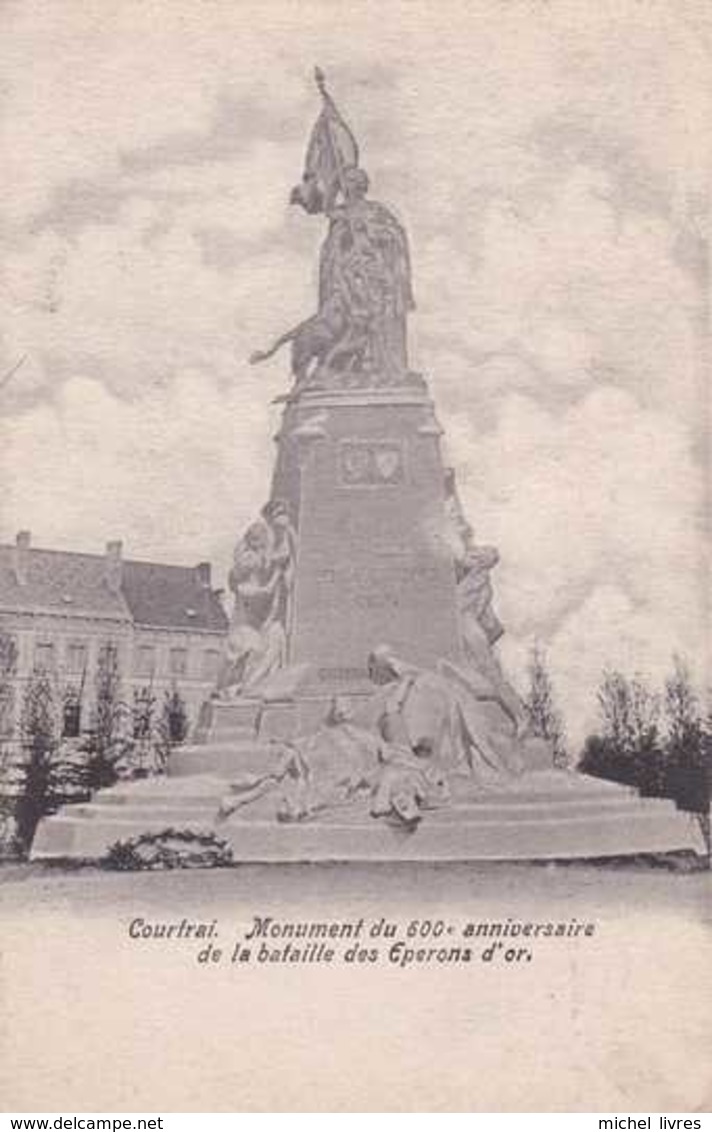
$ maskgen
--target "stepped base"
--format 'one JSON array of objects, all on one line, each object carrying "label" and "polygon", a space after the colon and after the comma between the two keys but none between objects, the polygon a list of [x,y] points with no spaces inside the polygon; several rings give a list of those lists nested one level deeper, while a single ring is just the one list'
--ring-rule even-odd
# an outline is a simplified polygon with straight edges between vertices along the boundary
[{"label": "stepped base", "polygon": [[216,823],[216,814],[227,784],[214,773],[128,782],[97,793],[91,803],[68,806],[40,823],[32,848],[32,859],[98,859],[117,841],[170,828],[200,832],[212,831],[230,844],[236,862],[544,860],[595,858],[687,850],[702,855],[707,850],[697,818],[678,811],[670,801],[642,798],[627,788],[574,773],[550,770],[528,773],[510,786],[430,811],[414,830],[366,815],[363,802],[339,808],[314,820],[283,823],[273,817],[273,803],[244,809],[223,823]]},{"label": "stepped base", "polygon": [[210,743],[203,745],[199,744],[182,746],[173,752],[169,761],[167,773],[169,779],[209,775],[226,780],[233,779],[237,773],[248,772],[257,773],[264,769],[270,754],[270,742],[255,739],[221,737]]}]

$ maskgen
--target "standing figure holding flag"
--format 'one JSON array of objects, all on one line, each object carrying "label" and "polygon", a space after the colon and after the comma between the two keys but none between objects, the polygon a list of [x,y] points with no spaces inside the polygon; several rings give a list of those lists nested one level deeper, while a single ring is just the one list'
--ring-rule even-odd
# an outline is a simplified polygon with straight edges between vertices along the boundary
[{"label": "standing figure holding flag", "polygon": [[321,250],[319,278],[319,307],[317,313],[280,337],[268,350],[252,354],[251,362],[260,362],[273,355],[284,343],[292,342],[292,367],[298,392],[306,386],[356,385],[361,386],[394,385],[408,380],[407,341],[407,314],[414,308],[408,243],[404,228],[386,207],[367,198],[369,179],[359,164],[358,145],[326,89],[323,73],[317,69],[316,81],[323,100],[322,110],[310,136],[302,181],[291,193],[290,202],[301,205],[309,215],[323,214],[329,219],[329,232]]}]

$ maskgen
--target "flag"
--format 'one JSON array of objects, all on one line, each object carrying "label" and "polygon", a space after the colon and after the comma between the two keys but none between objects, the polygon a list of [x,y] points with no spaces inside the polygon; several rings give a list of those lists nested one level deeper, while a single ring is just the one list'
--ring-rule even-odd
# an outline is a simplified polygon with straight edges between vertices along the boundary
[{"label": "flag", "polygon": [[330,210],[339,191],[343,186],[343,173],[346,168],[358,166],[359,158],[358,146],[353,134],[341,116],[326,88],[323,74],[317,67],[316,80],[323,99],[323,107],[311,133],[308,143],[302,180],[292,191],[290,202],[299,204],[309,213],[326,212]]}]

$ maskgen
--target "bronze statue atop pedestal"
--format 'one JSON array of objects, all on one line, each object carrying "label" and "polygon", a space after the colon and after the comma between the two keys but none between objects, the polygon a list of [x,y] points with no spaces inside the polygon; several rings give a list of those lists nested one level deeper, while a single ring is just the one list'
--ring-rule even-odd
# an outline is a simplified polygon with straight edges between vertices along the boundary
[{"label": "bronze statue atop pedestal", "polygon": [[253,353],[251,363],[263,362],[290,341],[292,348],[292,367],[296,394],[307,388],[394,386],[408,382],[407,339],[407,314],[414,309],[409,248],[404,228],[388,208],[368,198],[369,176],[361,166],[356,140],[341,116],[327,90],[323,73],[317,68],[316,80],[324,105],[311,134],[301,183],[291,192],[290,202],[301,206],[310,215],[325,215],[330,225],[320,254],[318,312],[278,338],[269,349]]}]

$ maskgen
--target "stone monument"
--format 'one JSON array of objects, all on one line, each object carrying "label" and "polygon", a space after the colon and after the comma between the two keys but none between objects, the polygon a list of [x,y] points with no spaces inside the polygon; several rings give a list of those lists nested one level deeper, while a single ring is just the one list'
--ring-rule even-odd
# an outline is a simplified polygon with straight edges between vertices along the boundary
[{"label": "stone monument", "polygon": [[459,499],[454,473],[443,466],[438,423],[426,381],[409,366],[407,322],[415,306],[407,233],[392,212],[372,198],[358,145],[316,70],[321,110],[309,140],[303,175],[290,200],[327,226],[320,255],[317,311],[249,360],[258,365],[289,345],[293,385],[284,402],[270,495],[260,514],[238,540],[229,577],[234,606],[220,679],[204,710],[192,745],[174,752],[165,779],[119,784],[42,822],[33,849],[35,857],[97,857],[120,838],[171,828],[218,832],[229,841],[237,860],[556,858],[704,847],[700,829],[669,802],[639,798],[633,790],[553,768],[549,744],[529,734],[525,708],[500,668],[495,649],[504,630],[493,607],[490,573],[499,560],[495,548],[477,545]]},{"label": "stone monument", "polygon": [[236,600],[228,657],[220,684],[220,700],[240,703],[327,702],[335,694],[366,696],[374,692],[367,666],[369,653],[381,643],[416,666],[434,669],[442,660],[478,669],[478,682],[497,686],[512,706],[517,698],[504,680],[490,648],[503,631],[491,608],[490,570],[497,562],[496,550],[472,546],[472,531],[462,512],[452,470],[443,468],[439,426],[425,380],[409,367],[407,320],[415,306],[407,233],[391,211],[369,197],[369,177],[361,165],[357,142],[328,93],[321,70],[315,75],[323,106],[309,140],[302,179],[290,201],[328,224],[320,256],[318,311],[249,359],[261,364],[290,343],[293,389],[285,399],[270,499],[260,518],[239,541],[229,582]]}]

